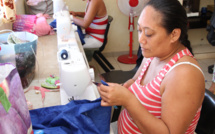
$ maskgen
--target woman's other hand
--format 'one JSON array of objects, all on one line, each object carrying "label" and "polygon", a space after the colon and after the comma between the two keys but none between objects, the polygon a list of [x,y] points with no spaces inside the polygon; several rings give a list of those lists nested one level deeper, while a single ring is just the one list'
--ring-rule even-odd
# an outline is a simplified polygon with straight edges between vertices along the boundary
[{"label": "woman's other hand", "polygon": [[98,87],[98,90],[102,99],[101,104],[102,106],[106,106],[123,105],[128,103],[125,101],[128,101],[129,96],[133,95],[132,94],[128,89],[123,86],[119,84],[113,83],[108,83],[109,86],[102,85]]},{"label": "woman's other hand", "polygon": [[70,11],[70,15],[77,16],[77,13],[73,11]]},{"label": "woman's other hand", "polygon": [[130,79],[126,81],[123,85],[125,88],[128,88],[135,82],[134,79]]}]

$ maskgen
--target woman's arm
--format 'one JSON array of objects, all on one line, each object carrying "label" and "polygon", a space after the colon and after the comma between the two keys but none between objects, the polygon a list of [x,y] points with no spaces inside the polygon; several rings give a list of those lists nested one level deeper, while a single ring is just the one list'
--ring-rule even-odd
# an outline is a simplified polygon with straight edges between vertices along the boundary
[{"label": "woman's arm", "polygon": [[86,13],[84,16],[84,18],[80,18],[75,16],[73,16],[73,22],[78,25],[86,29],[86,28],[90,27],[89,26],[92,22],[94,18],[97,14],[99,9],[98,6],[99,8],[102,1],[100,0],[91,0]]},{"label": "woman's arm", "polygon": [[148,112],[136,98],[135,96],[131,96],[128,101],[123,105],[127,110],[134,121],[142,133],[153,134],[170,134],[168,133],[175,134],[181,134],[185,132],[191,123],[199,107],[201,106],[204,96],[205,85],[204,84],[204,78],[201,72],[196,68],[190,65],[180,65],[172,70],[164,79],[161,85],[161,90],[163,90],[162,97],[162,104],[161,119],[157,119]]},{"label": "woman's arm", "polygon": [[180,65],[172,70],[164,79],[161,85],[162,95],[162,102],[161,119],[157,118],[147,111],[147,110],[140,102],[133,93],[121,86],[117,84],[110,83],[109,86],[105,86],[101,85],[99,89],[100,94],[102,98],[102,102],[101,105],[104,106],[120,105],[124,106],[129,113],[131,117],[142,133],[151,134],[180,134],[185,133],[196,113],[198,108],[201,106],[204,96],[204,92],[205,88],[204,83],[204,78],[201,72],[196,68],[192,66],[188,65]]},{"label": "woman's arm", "polygon": [[79,17],[84,18],[85,14],[85,12],[78,12],[70,11],[70,14],[74,16],[72,17]]}]

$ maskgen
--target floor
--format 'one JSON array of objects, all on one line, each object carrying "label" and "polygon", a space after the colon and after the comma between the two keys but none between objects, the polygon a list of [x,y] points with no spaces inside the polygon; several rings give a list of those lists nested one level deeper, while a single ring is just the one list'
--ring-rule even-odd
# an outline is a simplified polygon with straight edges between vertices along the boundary
[{"label": "floor", "polygon": [[[56,35],[47,35],[49,36],[45,36],[39,37],[38,41],[37,52],[37,61],[34,80],[32,81],[28,88],[24,89],[24,91],[26,91],[31,87],[36,86],[40,86],[50,74],[51,75],[59,76],[59,70],[56,52],[57,54],[57,40]],[[60,93],[58,92],[47,92],[45,93],[45,97],[44,104],[42,103],[41,94],[37,92],[34,90],[29,90],[29,91],[25,93],[26,97],[27,100],[33,105],[33,109],[44,107],[59,105],[61,104],[60,101]],[[208,73],[208,66],[214,64],[215,62],[215,57],[212,53],[213,56],[201,58],[199,54],[201,55],[202,45],[198,46],[197,44],[194,48],[194,51],[198,54],[198,58],[197,59],[205,75],[205,85],[207,89],[209,88],[211,83],[212,76],[213,75]],[[120,69],[121,70],[129,70],[133,69],[135,65],[133,64],[128,64],[118,63],[117,58],[122,54],[120,53],[111,53],[107,54],[107,58],[115,68],[116,70]],[[95,81],[99,82],[100,80],[98,76],[99,74],[104,73],[104,70],[98,65],[94,59],[93,59],[89,64],[95,67]],[[211,51],[210,47],[208,44],[205,48],[209,47],[210,52]],[[213,52],[215,53],[215,49]]]}]

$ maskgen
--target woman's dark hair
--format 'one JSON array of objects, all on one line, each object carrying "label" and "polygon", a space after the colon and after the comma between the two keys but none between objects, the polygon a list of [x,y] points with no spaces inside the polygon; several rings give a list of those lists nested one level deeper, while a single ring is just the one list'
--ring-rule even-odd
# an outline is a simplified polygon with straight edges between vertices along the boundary
[{"label": "woman's dark hair", "polygon": [[161,25],[166,29],[169,34],[176,28],[182,29],[181,30],[181,34],[179,39],[182,44],[189,49],[192,54],[193,54],[192,49],[190,43],[189,39],[188,41],[188,36],[187,32],[188,28],[187,23],[188,25],[186,12],[184,8],[180,3],[178,0],[149,0],[149,2],[144,6],[152,6],[156,11],[160,12],[163,18],[162,19]]}]

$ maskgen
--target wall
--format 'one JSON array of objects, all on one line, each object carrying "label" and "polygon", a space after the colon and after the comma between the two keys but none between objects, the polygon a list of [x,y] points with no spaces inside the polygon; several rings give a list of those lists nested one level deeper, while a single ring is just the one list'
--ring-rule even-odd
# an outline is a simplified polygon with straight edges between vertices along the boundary
[{"label": "wall", "polygon": [[[128,16],[124,15],[119,9],[117,5],[117,0],[104,0],[105,3],[108,11],[108,14],[112,16],[114,19],[111,25],[109,33],[109,38],[108,43],[104,51],[105,52],[119,52],[117,51],[128,52],[129,50],[129,39],[128,20]],[[69,10],[78,11],[85,11],[86,1],[78,0],[65,0],[66,3],[69,8]],[[207,40],[206,39],[202,39],[202,37],[206,37],[206,32],[203,32],[200,36],[200,34],[197,35],[201,38],[197,38],[193,37],[196,36],[195,31],[196,30],[190,30],[189,33],[189,35],[191,35],[190,39],[192,44],[195,45],[199,44],[200,43],[206,44],[207,42]],[[138,17],[135,17],[135,29],[133,33],[133,49],[131,50],[135,51],[137,50],[139,45],[138,40],[138,36],[136,28],[137,24]],[[200,9],[201,11],[201,7],[205,7],[208,5],[214,4],[214,0],[200,0]],[[178,0],[181,2],[182,2],[182,0]]]},{"label": "wall", "polygon": [[[108,11],[108,14],[112,16],[114,18],[110,28],[109,34],[108,39],[109,37],[108,43],[104,51],[105,52],[116,52],[120,51],[125,52],[129,52],[129,39],[128,20],[128,16],[124,15],[119,9],[117,5],[117,0],[104,0],[105,3]],[[69,8],[69,10],[80,11],[85,11],[86,1],[78,0],[65,0],[66,3]],[[138,48],[139,43],[138,42],[138,37],[136,28],[137,24],[138,17],[135,17],[135,29],[133,33],[133,48],[132,50],[136,51]],[[17,14],[24,14],[24,0],[16,0],[17,12]],[[208,42],[206,40],[201,38],[202,37],[206,37],[206,35],[201,35],[201,37],[197,38],[193,36],[190,37],[192,44],[195,45],[199,43],[200,42],[204,44]],[[214,4],[214,0],[201,0],[200,3],[200,9],[201,11],[201,7],[205,7],[210,4]],[[5,29],[11,28],[12,24],[5,24],[2,26],[0,26],[0,30]],[[192,34],[190,35],[195,35],[195,30],[192,30],[188,32]]]},{"label": "wall", "polygon": [[[25,0],[15,0],[16,2],[16,11],[17,15],[24,14],[25,14]],[[28,0],[26,0],[26,1],[27,1]]]},{"label": "wall", "polygon": [[[106,5],[108,14],[112,16],[113,18],[113,20],[111,24],[108,36],[108,43],[105,49],[104,48],[104,52],[116,52],[120,51],[129,52],[129,34],[128,25],[129,17],[123,14],[119,9],[117,5],[117,0],[104,0],[104,1]],[[85,11],[86,1],[78,0],[67,0],[65,1],[70,10],[77,11]],[[133,50],[137,50],[139,45],[137,35],[137,29],[136,31],[137,21],[138,17],[135,17],[135,28],[133,36]]]},{"label": "wall", "polygon": [[200,0],[200,10],[199,10],[200,12],[202,7],[207,7],[207,5],[214,5],[214,0]]}]

